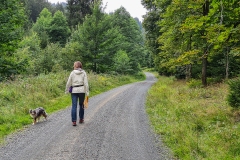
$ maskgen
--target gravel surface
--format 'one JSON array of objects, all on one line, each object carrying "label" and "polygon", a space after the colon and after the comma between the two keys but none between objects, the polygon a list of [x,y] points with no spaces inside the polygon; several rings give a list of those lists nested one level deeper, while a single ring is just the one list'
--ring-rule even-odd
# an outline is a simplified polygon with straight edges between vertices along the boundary
[{"label": "gravel surface", "polygon": [[89,160],[146,160],[160,160],[171,159],[168,151],[161,142],[160,138],[158,138],[152,133],[147,115],[145,111],[145,103],[147,91],[156,80],[152,74],[146,72],[147,78],[145,81],[125,85],[93,97],[89,99],[89,107],[85,112],[85,121],[82,125],[78,123],[76,127],[72,126],[70,114],[70,107],[50,115],[47,122],[42,120],[35,125],[30,125],[23,130],[6,138],[6,143],[0,147],[0,159],[5,160],[80,160],[84,159]]}]

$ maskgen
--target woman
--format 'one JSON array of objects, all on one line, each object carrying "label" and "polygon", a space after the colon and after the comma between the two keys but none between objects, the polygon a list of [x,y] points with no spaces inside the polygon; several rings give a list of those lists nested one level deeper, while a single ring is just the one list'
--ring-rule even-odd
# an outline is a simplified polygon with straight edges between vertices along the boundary
[{"label": "woman", "polygon": [[72,98],[72,107],[71,111],[72,125],[75,126],[76,126],[77,116],[77,111],[78,99],[79,101],[79,107],[80,105],[79,114],[79,123],[83,123],[84,121],[84,107],[83,103],[85,98],[85,93],[87,97],[88,95],[89,97],[89,89],[87,76],[86,72],[82,69],[82,64],[80,61],[76,61],[75,63],[74,61],[74,70],[71,72],[66,85],[65,93],[69,93],[69,89],[72,85],[71,100]]}]

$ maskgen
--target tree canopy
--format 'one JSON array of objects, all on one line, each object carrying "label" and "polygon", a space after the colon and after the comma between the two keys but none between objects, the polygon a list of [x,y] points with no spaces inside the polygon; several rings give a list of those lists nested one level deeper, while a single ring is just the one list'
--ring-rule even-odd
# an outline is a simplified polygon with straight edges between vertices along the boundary
[{"label": "tree canopy", "polygon": [[79,23],[82,24],[86,15],[91,14],[92,14],[91,6],[92,8],[95,0],[68,0],[67,2],[68,18],[68,22],[70,27],[72,28],[76,28]]},{"label": "tree canopy", "polygon": [[189,0],[191,1],[179,0],[162,0],[152,1],[142,0],[142,4],[149,10],[148,14],[145,16],[143,24],[146,31],[146,42],[153,54],[156,68],[161,74],[174,75],[180,78],[195,78],[199,77],[199,72],[201,73],[202,83],[203,85],[207,85],[207,76],[226,78],[238,75],[239,73],[239,41],[238,36],[240,22],[239,17],[240,12],[239,8],[240,4],[237,0],[229,1],[223,0],[217,1],[213,0],[199,1]]},{"label": "tree canopy", "polygon": [[[0,44],[1,54],[1,80],[5,77],[10,77],[17,74],[35,74],[54,72],[63,69],[72,69],[72,62],[78,60],[82,61],[86,70],[90,70],[98,73],[131,74],[136,74],[140,71],[141,67],[146,66],[146,61],[148,57],[144,44],[144,40],[143,29],[140,21],[131,17],[128,11],[123,6],[114,12],[109,14],[105,13],[101,0],[89,1],[68,1],[68,8],[64,9],[58,5],[47,6],[49,3],[45,0],[38,1],[32,0],[27,1],[23,0],[20,2],[12,0],[13,3],[7,0],[5,5],[10,5],[11,7],[7,6],[2,10],[1,14],[7,17],[8,21],[4,23],[5,18],[1,19],[2,23],[1,35],[2,40]],[[41,12],[36,13],[36,20],[29,23],[28,19],[31,19],[29,9],[37,4],[36,9],[42,8]],[[70,13],[77,16],[69,17]],[[26,20],[28,23],[28,27],[26,27]],[[8,15],[12,14],[12,18]],[[71,21],[75,23],[67,23]],[[7,37],[4,40],[2,37]]]},{"label": "tree canopy", "polygon": [[22,64],[20,64],[13,59],[13,52],[17,49],[18,45],[18,43],[21,39],[23,34],[23,27],[25,19],[26,19],[25,12],[23,5],[17,0],[3,0],[0,4],[0,55],[1,53],[0,62],[0,80],[1,80],[6,76],[17,73],[17,68]]}]

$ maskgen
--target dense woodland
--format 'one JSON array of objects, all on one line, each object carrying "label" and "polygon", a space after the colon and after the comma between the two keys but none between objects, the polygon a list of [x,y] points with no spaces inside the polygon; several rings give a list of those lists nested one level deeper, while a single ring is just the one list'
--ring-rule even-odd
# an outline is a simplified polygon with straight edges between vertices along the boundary
[{"label": "dense woodland", "polygon": [[122,7],[116,10],[112,13],[105,13],[103,5],[101,1],[85,0],[69,0],[65,3],[52,4],[45,0],[4,0],[0,5],[0,51],[1,55],[0,62],[0,80],[13,79],[17,75],[37,75],[43,73],[57,72],[63,70],[71,70],[74,61],[79,60],[83,62],[84,69],[98,73],[125,74],[137,74],[142,68],[147,66],[148,53],[144,46],[144,38],[141,23],[137,18],[132,18],[127,10]]},{"label": "dense woodland", "polygon": [[173,75],[178,78],[194,79],[202,79],[202,84],[207,86],[207,79],[212,78],[218,81],[239,76],[240,67],[240,2],[237,0],[187,0],[142,0],[142,4],[148,11],[144,17],[143,26],[139,19],[131,17],[128,11],[123,6],[111,13],[104,12],[105,7],[101,0],[69,0],[65,3],[52,4],[45,0],[3,0],[0,5],[0,81],[12,78],[16,75],[35,75],[72,69],[72,63],[76,60],[82,60],[84,69],[98,73],[125,74],[135,74],[139,72],[142,67],[154,67],[161,75]]},{"label": "dense woodland", "polygon": [[144,18],[143,25],[146,31],[146,45],[153,58],[155,66],[159,73],[166,75],[174,75],[179,78],[191,78],[202,79],[202,84],[207,86],[207,78],[213,78],[219,81],[226,79],[235,77],[239,75],[240,69],[240,4],[239,0],[142,0],[142,3],[148,11]]}]

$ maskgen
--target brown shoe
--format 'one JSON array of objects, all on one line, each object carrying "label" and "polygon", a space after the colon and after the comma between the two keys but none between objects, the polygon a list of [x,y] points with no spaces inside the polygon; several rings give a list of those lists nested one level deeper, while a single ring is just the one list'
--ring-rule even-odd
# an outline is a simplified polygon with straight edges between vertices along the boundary
[{"label": "brown shoe", "polygon": [[72,125],[75,126],[76,126],[76,122],[72,122]]},{"label": "brown shoe", "polygon": [[80,119],[79,122],[79,123],[83,123],[84,121],[84,119]]}]

